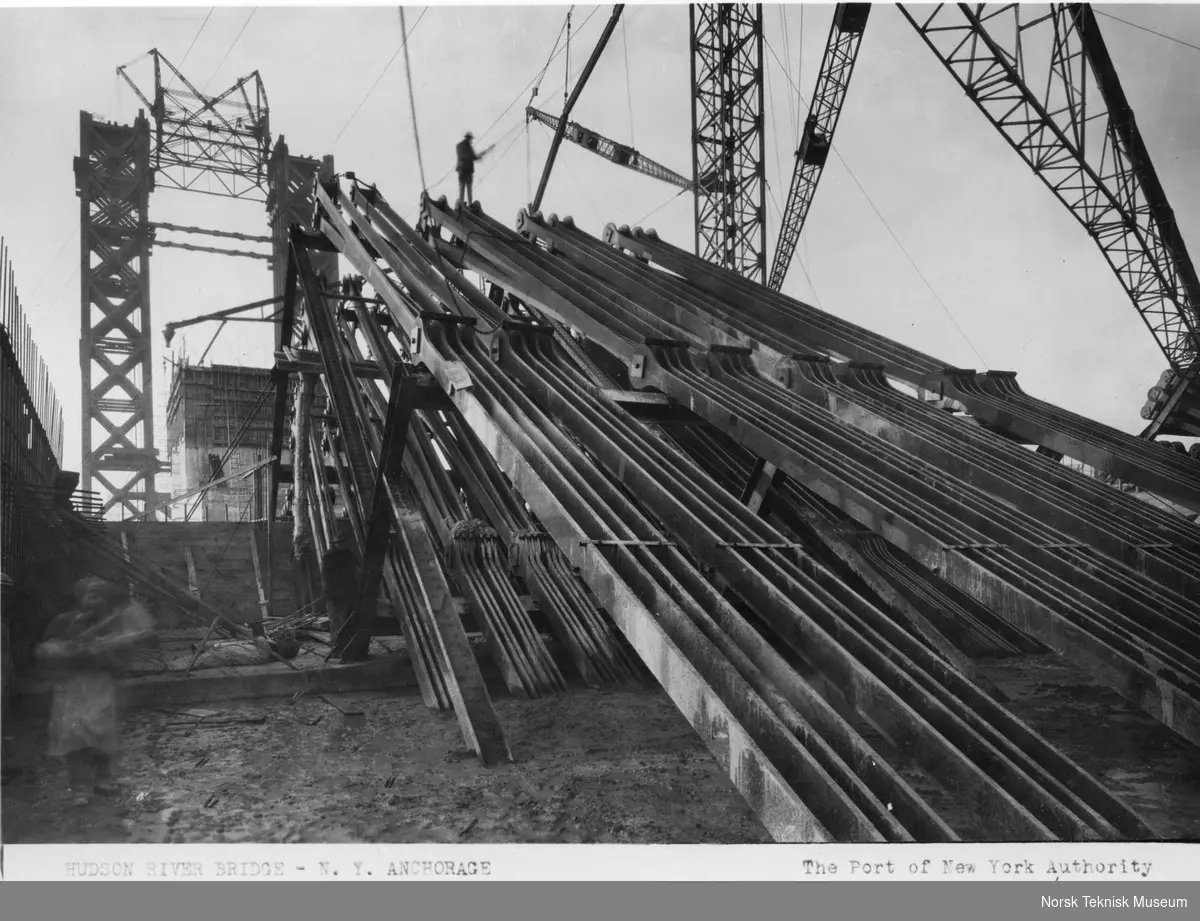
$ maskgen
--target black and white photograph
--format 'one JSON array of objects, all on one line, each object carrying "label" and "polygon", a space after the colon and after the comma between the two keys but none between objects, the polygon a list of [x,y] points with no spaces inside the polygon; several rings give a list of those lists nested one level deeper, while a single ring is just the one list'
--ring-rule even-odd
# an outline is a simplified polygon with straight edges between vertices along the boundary
[{"label": "black and white photograph", "polygon": [[[140,845],[159,862],[188,845],[759,845],[1156,844],[1200,841],[1200,274],[1200,7],[1188,4],[349,5],[0,7],[0,420],[3,664],[0,842],[7,845]],[[1081,868],[1072,856],[1053,875],[1146,877],[1120,861]],[[853,872],[890,874],[887,847]]]}]

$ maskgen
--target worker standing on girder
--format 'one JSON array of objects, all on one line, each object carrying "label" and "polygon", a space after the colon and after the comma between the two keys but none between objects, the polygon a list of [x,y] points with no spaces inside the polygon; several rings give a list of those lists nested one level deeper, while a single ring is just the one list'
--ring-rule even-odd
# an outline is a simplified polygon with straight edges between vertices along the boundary
[{"label": "worker standing on girder", "polygon": [[456,167],[459,181],[459,203],[471,204],[473,200],[473,179],[475,162],[482,159],[490,151],[490,147],[481,153],[477,153],[473,146],[473,135],[469,130],[456,147],[457,159]]},{"label": "worker standing on girder", "polygon": [[112,780],[119,747],[116,671],[120,669],[131,651],[153,639],[153,624],[146,610],[117,585],[89,577],[76,584],[77,607],[52,619],[36,652],[37,658],[51,667],[55,679],[49,733],[49,755],[66,760],[69,786],[76,796],[75,806],[87,806],[93,793],[111,794],[118,791]]}]

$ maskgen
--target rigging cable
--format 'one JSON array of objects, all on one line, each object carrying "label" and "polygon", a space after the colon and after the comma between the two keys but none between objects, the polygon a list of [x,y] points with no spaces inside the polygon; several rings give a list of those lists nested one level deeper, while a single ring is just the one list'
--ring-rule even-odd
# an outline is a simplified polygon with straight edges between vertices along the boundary
[{"label": "rigging cable", "polygon": [[677,192],[672,195],[672,196],[642,217],[633,222],[630,226],[635,227],[640,225],[645,221],[671,204],[678,198],[691,190],[687,188],[682,188]]},{"label": "rigging cable", "polygon": [[258,8],[254,7],[251,11],[244,23],[218,64],[204,85],[204,90],[206,91],[234,48],[238,43],[250,22],[256,13]]},{"label": "rigging cable", "polygon": [[[781,4],[778,8],[781,25],[784,54],[784,58],[789,61],[792,60],[786,15],[786,7]],[[793,113],[793,107],[789,98],[787,106],[788,110],[789,121],[793,134],[793,146],[798,146],[798,131],[796,117]]]},{"label": "rigging cable", "polygon": [[[954,316],[893,230],[840,153],[837,145],[831,145],[830,150],[835,155],[867,202],[932,296],[984,367],[988,367],[987,363]],[[764,36],[763,42],[778,63],[779,57]],[[800,90],[792,83],[793,88],[799,94]],[[787,74],[790,83],[791,75]],[[803,94],[800,94],[803,102]]]},{"label": "rigging cable", "polygon": [[[802,64],[803,60],[804,16],[804,6],[800,5],[800,22],[799,45],[797,56],[797,84],[803,82]],[[801,106],[801,99],[797,91],[796,102],[796,121],[798,126],[798,130],[802,130],[803,122],[803,118]],[[800,137],[798,132],[795,145],[799,146]]]},{"label": "rigging cable", "polygon": [[[401,47],[404,52],[404,58],[414,137],[420,175],[423,188],[423,197],[428,194],[428,187],[426,183],[421,150],[415,100],[415,93],[412,80],[410,54],[406,44],[410,34],[407,29],[404,7],[400,5],[399,10],[403,39]],[[454,306],[454,312],[460,315],[465,313],[458,301],[458,296],[451,283],[439,247],[434,243],[433,248],[446,289],[449,293]]]},{"label": "rigging cable", "polygon": [[[183,66],[208,23],[216,7],[211,7],[201,25],[197,31],[183,58],[177,68],[181,71]],[[175,78],[173,73],[164,90],[169,89]]]},{"label": "rigging cable", "polygon": [[[404,52],[404,59],[416,151],[417,155],[419,171],[421,177],[423,192],[427,194],[428,188],[425,179],[415,104],[415,97],[411,74],[410,59],[407,44],[409,34],[406,27],[404,9],[402,5],[399,9],[402,32],[401,48]],[[413,29],[419,25],[420,16]]]},{"label": "rigging cable", "polygon": [[634,133],[634,124],[632,108],[631,86],[629,61],[626,28],[626,21],[623,17],[621,24],[624,53],[625,67],[625,74],[629,115],[630,135],[630,146],[636,148],[636,143]]},{"label": "rigging cable", "polygon": [[569,98],[570,78],[570,51],[571,29],[571,20],[572,10],[568,10],[566,25],[566,43],[565,47],[566,51],[564,85],[563,91],[564,99],[564,113]]},{"label": "rigging cable", "polygon": [[[482,141],[520,100],[526,90],[539,79],[536,74],[513,98],[507,107],[479,137],[478,140]],[[522,121],[517,123],[500,137],[498,144],[508,137],[512,131],[520,129],[525,120],[522,116]],[[456,169],[452,165],[433,185],[440,186]],[[600,7],[596,5],[576,31],[581,32]],[[564,53],[565,48],[559,50],[555,56]]]},{"label": "rigging cable", "polygon": [[545,64],[539,74],[535,77],[536,83],[533,87],[530,98],[530,104],[532,104],[532,100],[538,95],[541,84],[550,66],[558,53],[559,43],[568,27],[570,16],[575,7],[572,5],[569,9],[566,17]]},{"label": "rigging cable", "polygon": [[[767,104],[770,119],[771,131],[774,141],[772,145],[775,155],[777,167],[777,173],[782,183],[784,175],[779,148],[780,132],[777,130],[775,108],[773,101],[772,85],[770,75],[770,67],[764,69],[764,81],[766,90]],[[791,107],[789,98],[788,103],[789,113]],[[781,228],[782,226],[782,213],[780,212]],[[763,164],[764,173],[767,165]],[[774,190],[770,189],[773,197]],[[779,209],[777,204],[777,212]]]},{"label": "rigging cable", "polygon": [[[365,104],[401,52],[406,49],[407,40],[410,33],[406,33],[400,46],[390,59],[347,121],[326,149],[332,149]],[[414,24],[414,33],[429,7],[425,7]]]},{"label": "rigging cable", "polygon": [[1200,51],[1200,46],[1188,42],[1138,24],[1120,18],[1097,9],[1092,8],[1096,15],[1111,19],[1131,27],[1168,40],[1192,49]]}]

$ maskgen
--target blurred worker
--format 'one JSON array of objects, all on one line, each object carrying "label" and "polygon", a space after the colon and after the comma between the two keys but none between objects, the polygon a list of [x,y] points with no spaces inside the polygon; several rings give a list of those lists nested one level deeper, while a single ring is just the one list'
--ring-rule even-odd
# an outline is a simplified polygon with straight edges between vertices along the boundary
[{"label": "blurred worker", "polygon": [[477,153],[473,146],[473,135],[469,130],[456,147],[457,157],[457,163],[456,167],[459,181],[459,204],[471,204],[473,200],[473,181],[475,162],[482,159],[491,150],[491,146],[481,153]]},{"label": "blurred worker", "polygon": [[49,736],[49,754],[66,760],[69,782],[77,807],[89,804],[92,792],[110,794],[118,790],[111,781],[119,748],[116,672],[126,664],[132,651],[154,639],[153,624],[146,610],[118,586],[90,576],[76,584],[76,607],[52,620],[36,653],[39,660],[49,665],[55,678]]}]

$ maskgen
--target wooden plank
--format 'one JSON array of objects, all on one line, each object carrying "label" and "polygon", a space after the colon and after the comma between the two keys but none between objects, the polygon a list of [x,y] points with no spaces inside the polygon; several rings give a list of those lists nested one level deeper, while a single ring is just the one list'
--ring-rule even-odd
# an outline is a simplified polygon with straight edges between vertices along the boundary
[{"label": "wooden plank", "polygon": [[256,585],[262,619],[266,619],[270,616],[269,603],[265,594],[263,581],[257,545],[257,536],[253,527],[250,532],[250,546]]},{"label": "wooden plank", "polygon": [[199,598],[200,594],[198,584],[197,573],[192,551],[190,546],[185,546],[183,551],[186,562],[188,574],[188,590],[194,597]]}]

